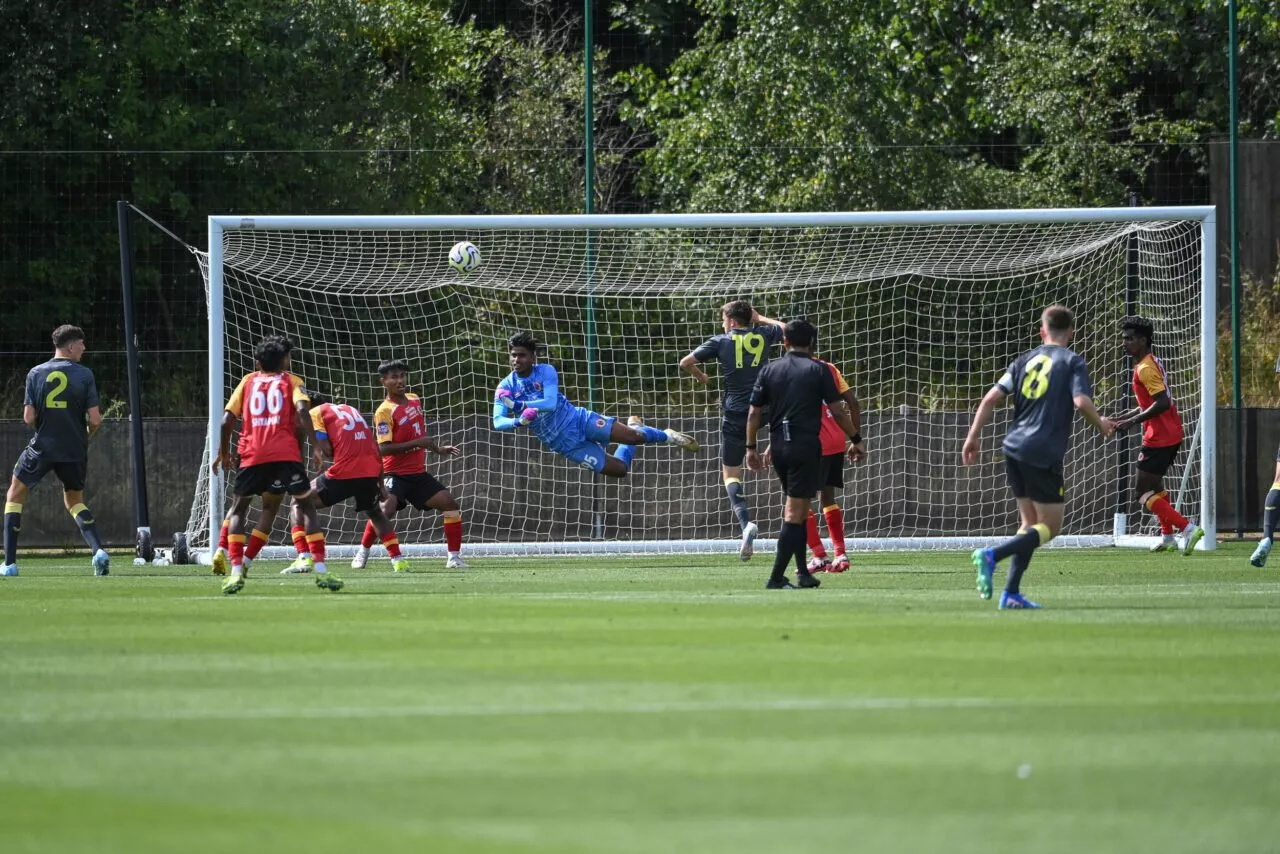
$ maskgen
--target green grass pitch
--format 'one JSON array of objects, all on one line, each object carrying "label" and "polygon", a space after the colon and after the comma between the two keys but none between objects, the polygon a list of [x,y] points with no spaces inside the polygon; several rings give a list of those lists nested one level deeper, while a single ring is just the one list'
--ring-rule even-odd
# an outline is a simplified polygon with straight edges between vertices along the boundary
[{"label": "green grass pitch", "polygon": [[92,578],[88,558],[22,560],[22,577],[0,581],[0,852],[24,852],[665,852],[1258,852],[1280,850],[1280,570],[1249,568],[1247,545],[1186,558],[1124,550],[1039,552],[1023,586],[1046,610],[1002,613],[976,596],[967,554],[860,553],[848,575],[824,577],[819,591],[763,591],[771,554],[744,565],[731,558],[474,559],[470,571],[444,572],[441,560],[419,561],[412,576],[394,576],[382,560],[366,571],[339,570],[348,588],[335,596],[315,589],[309,577],[279,577],[281,563],[256,565],[244,593],[223,598],[217,579],[194,567],[135,568],[121,555],[111,578]]}]

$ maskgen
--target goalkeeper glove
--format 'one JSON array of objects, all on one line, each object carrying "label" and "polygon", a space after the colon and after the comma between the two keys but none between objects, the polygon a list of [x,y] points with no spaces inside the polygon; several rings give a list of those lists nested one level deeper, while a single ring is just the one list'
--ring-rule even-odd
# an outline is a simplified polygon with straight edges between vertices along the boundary
[{"label": "goalkeeper glove", "polygon": [[496,395],[495,402],[502,406],[508,412],[513,411],[516,407],[516,401],[510,390],[504,388],[499,390]]},{"label": "goalkeeper glove", "polygon": [[518,423],[523,426],[527,426],[535,420],[539,411],[529,406],[522,411],[518,419]]}]

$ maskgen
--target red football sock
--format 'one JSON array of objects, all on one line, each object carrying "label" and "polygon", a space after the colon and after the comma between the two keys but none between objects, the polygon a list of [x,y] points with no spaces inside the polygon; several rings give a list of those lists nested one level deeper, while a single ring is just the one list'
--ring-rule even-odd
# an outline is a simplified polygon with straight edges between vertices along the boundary
[{"label": "red football sock", "polygon": [[323,532],[316,532],[305,536],[313,559],[316,564],[322,564],[325,560],[325,536]]},{"label": "red football sock", "polygon": [[1163,536],[1169,536],[1173,534],[1174,530],[1172,524],[1166,520],[1161,520],[1161,532]]},{"label": "red football sock", "polygon": [[393,560],[397,559],[401,556],[401,552],[398,539],[394,531],[389,531],[386,535],[382,537],[382,542],[388,553],[389,557]]},{"label": "red football sock", "polygon": [[444,521],[444,529],[447,547],[448,552],[453,553],[460,551],[463,537],[463,530],[461,514],[459,512],[454,519],[447,516]]},{"label": "red football sock", "polygon": [[808,545],[815,557],[821,559],[826,557],[826,551],[819,533],[816,516],[810,509],[807,520],[807,533]]},{"label": "red football sock", "polygon": [[228,534],[228,549],[231,563],[233,567],[243,567],[246,538],[244,534]]},{"label": "red football sock", "polygon": [[838,555],[843,555],[846,551],[843,514],[841,508],[834,503],[823,508],[823,512],[825,517],[828,531],[832,541],[834,551]]},{"label": "red football sock", "polygon": [[229,519],[224,519],[221,526],[218,543],[218,547],[224,551],[228,550]]},{"label": "red football sock", "polygon": [[297,554],[301,556],[306,555],[309,551],[306,535],[305,528],[299,525],[296,525],[291,528],[291,535]]},{"label": "red football sock", "polygon": [[1146,503],[1147,509],[1157,516],[1162,524],[1169,524],[1177,531],[1181,531],[1189,525],[1189,521],[1175,510],[1167,498],[1167,491],[1162,491],[1153,495]]},{"label": "red football sock", "polygon": [[248,542],[244,552],[244,557],[251,560],[255,559],[262,548],[268,541],[270,535],[258,529],[254,529]]},{"label": "red football sock", "polygon": [[361,539],[361,547],[367,550],[373,546],[377,539],[377,533],[371,521],[367,523]]}]

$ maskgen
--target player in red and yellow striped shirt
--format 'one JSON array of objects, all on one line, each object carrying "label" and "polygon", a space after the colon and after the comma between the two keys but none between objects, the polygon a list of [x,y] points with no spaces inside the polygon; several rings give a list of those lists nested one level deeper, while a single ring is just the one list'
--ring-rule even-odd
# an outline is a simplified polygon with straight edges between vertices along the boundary
[{"label": "player in red and yellow striped shirt", "polygon": [[[814,556],[809,565],[810,572],[842,573],[849,568],[844,535],[844,522],[842,508],[836,503],[835,490],[844,487],[844,462],[848,437],[836,422],[829,406],[823,403],[823,419],[819,433],[825,470],[825,480],[820,492],[822,510],[835,555],[834,561],[828,558],[819,531],[816,515],[811,508],[807,521],[807,534],[808,544]],[[860,429],[860,407],[857,397],[837,367],[833,364],[817,359],[829,369],[855,427]],[[860,461],[865,453],[861,443],[847,447],[850,462]]]},{"label": "player in red and yellow striped shirt", "polygon": [[[1188,556],[1205,532],[1185,518],[1173,507],[1163,486],[1163,476],[1175,461],[1184,437],[1180,416],[1169,390],[1167,376],[1163,365],[1153,352],[1153,324],[1143,317],[1128,317],[1121,322],[1125,351],[1135,360],[1133,388],[1138,407],[1110,421],[1116,430],[1124,430],[1141,423],[1143,427],[1143,442],[1138,456],[1135,490],[1141,504],[1160,520],[1162,539],[1152,550],[1178,549]],[[1174,537],[1175,532],[1181,535],[1183,541],[1179,544]]]},{"label": "player in red and yellow striped shirt", "polygon": [[230,576],[223,586],[223,593],[234,594],[244,588],[244,561],[246,554],[245,521],[253,497],[261,495],[262,511],[258,529],[253,530],[254,554],[265,543],[273,520],[287,491],[301,508],[314,558],[317,587],[334,591],[341,589],[343,582],[327,572],[324,562],[324,536],[319,526],[311,488],[302,459],[302,442],[308,438],[317,446],[308,411],[310,402],[299,378],[289,373],[291,342],[283,336],[268,336],[259,344],[255,357],[257,370],[242,379],[227,404],[222,421],[220,450],[214,449],[213,473],[233,467],[229,441],[238,420],[241,424],[238,448],[239,466],[234,483],[232,507],[224,524],[231,567]]}]

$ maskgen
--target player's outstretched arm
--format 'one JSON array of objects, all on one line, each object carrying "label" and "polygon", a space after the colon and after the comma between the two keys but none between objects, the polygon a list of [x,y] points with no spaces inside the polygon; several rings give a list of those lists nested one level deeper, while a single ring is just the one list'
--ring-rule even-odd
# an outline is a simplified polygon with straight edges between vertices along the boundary
[{"label": "player's outstretched arm", "polygon": [[696,354],[692,352],[681,359],[678,364],[681,370],[689,374],[699,382],[704,385],[709,384],[710,380],[707,374],[701,370]]},{"label": "player's outstretched arm", "polygon": [[980,449],[979,437],[983,428],[991,421],[995,407],[1001,404],[1007,395],[1003,388],[998,385],[988,391],[979,405],[970,428],[962,450],[962,460],[965,465],[972,465],[977,463]]},{"label": "player's outstretched arm", "polygon": [[1098,413],[1091,397],[1083,394],[1078,394],[1073,397],[1073,403],[1088,423],[1105,438],[1109,437],[1113,434],[1115,426],[1111,421],[1101,418]]},{"label": "player's outstretched arm", "polygon": [[[492,413],[493,425],[494,429],[501,431],[507,431],[514,430],[518,423],[516,418],[510,416],[510,410],[507,403],[501,399],[496,397]],[[505,391],[505,388],[498,391]]]}]

